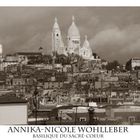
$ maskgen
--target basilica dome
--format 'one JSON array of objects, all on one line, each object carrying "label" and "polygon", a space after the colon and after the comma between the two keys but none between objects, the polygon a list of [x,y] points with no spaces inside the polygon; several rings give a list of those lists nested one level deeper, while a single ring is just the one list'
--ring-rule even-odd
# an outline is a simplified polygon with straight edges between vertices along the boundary
[{"label": "basilica dome", "polygon": [[71,37],[75,36],[80,37],[80,34],[78,29],[74,21],[75,20],[73,16],[72,18],[72,23],[68,30],[68,36]]}]

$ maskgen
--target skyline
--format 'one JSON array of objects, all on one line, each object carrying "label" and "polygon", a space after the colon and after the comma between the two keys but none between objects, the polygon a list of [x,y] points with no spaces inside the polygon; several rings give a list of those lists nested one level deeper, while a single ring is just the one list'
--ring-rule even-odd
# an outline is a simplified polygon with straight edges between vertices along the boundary
[{"label": "skyline", "polygon": [[71,24],[73,14],[75,17],[75,22],[80,31],[81,39],[81,44],[83,44],[84,39],[84,35],[87,35],[93,52],[97,53],[102,58],[110,61],[117,60],[121,63],[125,63],[129,58],[134,57],[139,57],[140,45],[140,15],[139,17],[140,8],[128,8],[124,7],[120,8],[108,7],[103,8],[97,7],[92,7],[88,8],[84,7],[78,8],[80,7],[65,7],[61,8],[51,7],[27,7],[29,8],[17,7],[12,8],[6,7],[0,7],[0,42],[3,46],[4,54],[11,53],[18,51],[31,51],[35,50],[37,51],[40,46],[44,48],[44,53],[51,53],[51,33],[54,22],[54,18],[57,17],[58,21],[62,34],[63,40],[66,46],[66,41],[67,33],[68,29]]}]

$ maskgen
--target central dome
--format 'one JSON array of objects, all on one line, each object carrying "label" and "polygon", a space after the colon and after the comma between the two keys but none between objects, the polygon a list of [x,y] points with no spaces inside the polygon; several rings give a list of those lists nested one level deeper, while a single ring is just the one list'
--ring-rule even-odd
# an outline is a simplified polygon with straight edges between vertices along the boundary
[{"label": "central dome", "polygon": [[73,15],[72,19],[72,23],[70,27],[69,26],[68,35],[70,37],[75,36],[79,36],[80,38],[80,34],[78,29],[74,21],[75,20]]}]

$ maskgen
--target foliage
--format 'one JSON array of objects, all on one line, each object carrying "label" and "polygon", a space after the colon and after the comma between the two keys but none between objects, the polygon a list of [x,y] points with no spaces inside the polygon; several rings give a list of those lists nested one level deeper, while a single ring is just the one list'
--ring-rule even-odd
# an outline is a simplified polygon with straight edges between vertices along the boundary
[{"label": "foliage", "polygon": [[118,70],[116,69],[120,68],[120,66],[121,66],[117,60],[115,60],[113,61],[108,63],[106,67],[107,70]]}]

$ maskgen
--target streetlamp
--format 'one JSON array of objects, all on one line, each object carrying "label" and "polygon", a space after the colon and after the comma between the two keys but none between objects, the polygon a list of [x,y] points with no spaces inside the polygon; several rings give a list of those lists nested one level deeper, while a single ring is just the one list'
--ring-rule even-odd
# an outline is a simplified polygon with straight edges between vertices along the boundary
[{"label": "streetlamp", "polygon": [[33,94],[34,94],[34,95],[35,105],[34,103],[35,107],[35,124],[37,124],[37,99],[38,91],[36,86],[35,85],[35,90]]},{"label": "streetlamp", "polygon": [[77,122],[77,106],[76,104],[75,116],[75,126]]},{"label": "streetlamp", "polygon": [[60,119],[59,117],[60,121],[60,126],[62,123],[62,111],[60,111]]},{"label": "streetlamp", "polygon": [[101,98],[103,94],[103,71],[101,71],[101,94],[99,98],[100,102],[99,100],[100,104],[102,102]]},{"label": "streetlamp", "polygon": [[91,106],[88,110],[89,116],[89,125],[95,124],[94,123],[94,115],[95,111],[94,113],[95,109],[92,107]]}]

